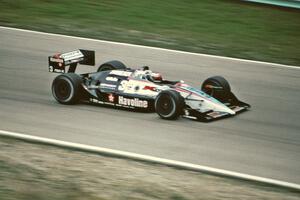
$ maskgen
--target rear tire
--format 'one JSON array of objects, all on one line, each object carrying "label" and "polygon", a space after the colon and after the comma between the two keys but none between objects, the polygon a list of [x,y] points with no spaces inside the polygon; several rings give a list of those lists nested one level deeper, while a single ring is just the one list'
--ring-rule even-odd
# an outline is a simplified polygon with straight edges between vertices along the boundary
[{"label": "rear tire", "polygon": [[177,91],[173,90],[166,90],[161,92],[160,92],[155,101],[155,110],[158,115],[163,119],[171,120],[176,119],[181,115],[183,110],[184,104],[184,100],[183,98]]},{"label": "rear tire", "polygon": [[64,104],[73,104],[78,103],[78,102],[81,98],[83,88],[82,87],[82,80],[80,76],[76,74],[72,73],[65,73],[67,74],[62,74],[58,76],[53,80],[52,87],[52,93],[54,97],[59,103]]},{"label": "rear tire", "polygon": [[228,82],[224,77],[220,76],[213,76],[215,77],[211,77],[205,80],[202,85],[202,91],[203,91],[209,95],[221,101],[223,101],[227,99],[231,96],[231,88]]},{"label": "rear tire", "polygon": [[116,70],[121,69],[119,70],[125,69],[127,68],[124,63],[121,62],[117,60],[112,60],[114,61],[111,61],[101,64],[98,69],[97,72],[112,70]]}]

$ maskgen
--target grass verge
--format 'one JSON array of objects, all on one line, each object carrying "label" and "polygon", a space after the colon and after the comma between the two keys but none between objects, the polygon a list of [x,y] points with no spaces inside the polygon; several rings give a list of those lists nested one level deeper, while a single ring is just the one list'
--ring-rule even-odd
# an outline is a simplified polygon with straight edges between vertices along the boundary
[{"label": "grass verge", "polygon": [[276,7],[259,5],[231,0],[188,0],[184,1],[176,0],[167,0],[163,1],[157,0],[143,0],[139,1],[133,0],[90,0],[86,1],[76,0],[0,0],[0,25],[16,27],[41,31],[79,36],[160,47],[195,52],[280,63],[300,66],[300,39],[299,35],[300,29],[300,11],[293,9],[280,9]]},{"label": "grass verge", "polygon": [[16,200],[20,199],[25,200],[37,199],[50,200],[69,200],[84,199],[88,200],[133,199],[162,199],[181,200],[208,199],[213,200],[222,199],[243,200],[253,199],[257,200],[262,199],[266,200],[269,199],[275,200],[280,199],[295,200],[300,198],[300,193],[286,189],[244,181],[208,175],[197,172],[177,169],[161,165],[133,161],[124,159],[107,157],[95,154],[87,153],[49,146],[29,143],[17,140],[0,137],[0,199],[12,200]]}]

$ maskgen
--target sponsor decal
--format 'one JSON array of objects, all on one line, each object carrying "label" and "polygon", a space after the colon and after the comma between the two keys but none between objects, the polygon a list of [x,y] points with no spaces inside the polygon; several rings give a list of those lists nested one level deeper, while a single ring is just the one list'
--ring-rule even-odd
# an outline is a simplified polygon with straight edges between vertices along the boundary
[{"label": "sponsor decal", "polygon": [[223,87],[210,85],[205,85],[204,87],[208,89],[223,89]]},{"label": "sponsor decal", "polygon": [[60,57],[66,60],[77,59],[83,57],[83,55],[80,50],[75,50],[77,51],[74,51],[66,53],[60,55]]},{"label": "sponsor decal", "polygon": [[113,70],[109,73],[112,74],[122,76],[129,76],[134,72],[125,71]]},{"label": "sponsor decal", "polygon": [[65,73],[65,70],[63,69],[59,69],[52,67],[54,66],[49,66],[49,72],[54,72],[61,73]]},{"label": "sponsor decal", "polygon": [[106,80],[109,81],[117,82],[118,80],[118,78],[114,77],[108,77],[110,76],[106,77]]},{"label": "sponsor decal", "polygon": [[91,98],[88,100],[92,103],[102,104],[107,105],[116,105],[114,103],[108,102],[104,102],[97,99]]},{"label": "sponsor decal", "polygon": [[119,98],[118,102],[120,105],[129,106],[143,108],[147,108],[148,106],[148,102],[145,100],[141,100],[138,98],[131,99],[123,97],[124,96],[119,96]]},{"label": "sponsor decal", "polygon": [[83,60],[83,58],[79,58],[77,59],[69,60],[65,61],[65,65],[68,65],[72,63],[77,63]]},{"label": "sponsor decal", "polygon": [[149,86],[147,85],[145,86],[144,86],[143,90],[147,90],[157,92],[161,91],[160,90],[153,86]]},{"label": "sponsor decal", "polygon": [[93,98],[88,99],[91,101],[89,102],[98,103],[103,103],[103,102]]},{"label": "sponsor decal", "polygon": [[63,60],[61,59],[51,57],[50,60],[52,62],[56,62],[63,63]]},{"label": "sponsor decal", "polygon": [[115,98],[116,97],[112,94],[109,94],[108,97],[108,101],[110,102],[114,102]]},{"label": "sponsor decal", "polygon": [[54,69],[54,72],[61,73],[65,73],[65,70],[63,69]]},{"label": "sponsor decal", "polygon": [[105,89],[115,89],[116,87],[116,85],[111,84],[101,83],[100,86],[100,88]]},{"label": "sponsor decal", "polygon": [[207,115],[214,118],[221,117],[227,115],[228,115],[228,113],[215,111],[213,112],[207,114]]}]

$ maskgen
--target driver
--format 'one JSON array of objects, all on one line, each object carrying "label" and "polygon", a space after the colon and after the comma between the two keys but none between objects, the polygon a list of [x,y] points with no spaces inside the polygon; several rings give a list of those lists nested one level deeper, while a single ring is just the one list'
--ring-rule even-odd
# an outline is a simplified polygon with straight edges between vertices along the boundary
[{"label": "driver", "polygon": [[153,82],[159,82],[157,83],[162,82],[163,78],[162,80],[162,75],[159,73],[152,72],[148,75],[150,76],[147,76],[148,80],[152,81]]},{"label": "driver", "polygon": [[143,77],[143,78],[155,83],[161,83],[163,80],[162,75],[159,73],[154,72],[150,70],[148,66],[144,66],[139,69],[141,70],[136,70],[136,72],[134,74],[135,77],[139,77],[139,76]]}]

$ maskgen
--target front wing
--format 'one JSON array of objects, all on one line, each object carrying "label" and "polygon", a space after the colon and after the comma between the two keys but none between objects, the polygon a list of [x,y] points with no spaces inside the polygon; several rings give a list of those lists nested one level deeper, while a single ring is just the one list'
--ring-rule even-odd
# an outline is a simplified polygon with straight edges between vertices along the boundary
[{"label": "front wing", "polygon": [[[189,108],[185,108],[183,113],[183,117],[196,120],[203,121],[209,121],[223,118],[233,116],[233,115],[226,112],[221,112],[210,110],[203,113],[204,112],[200,112],[197,110]],[[228,107],[234,111],[235,111],[236,114],[235,115],[245,111],[249,109],[251,107],[249,104],[239,101],[238,104],[234,105],[227,105]]]}]

